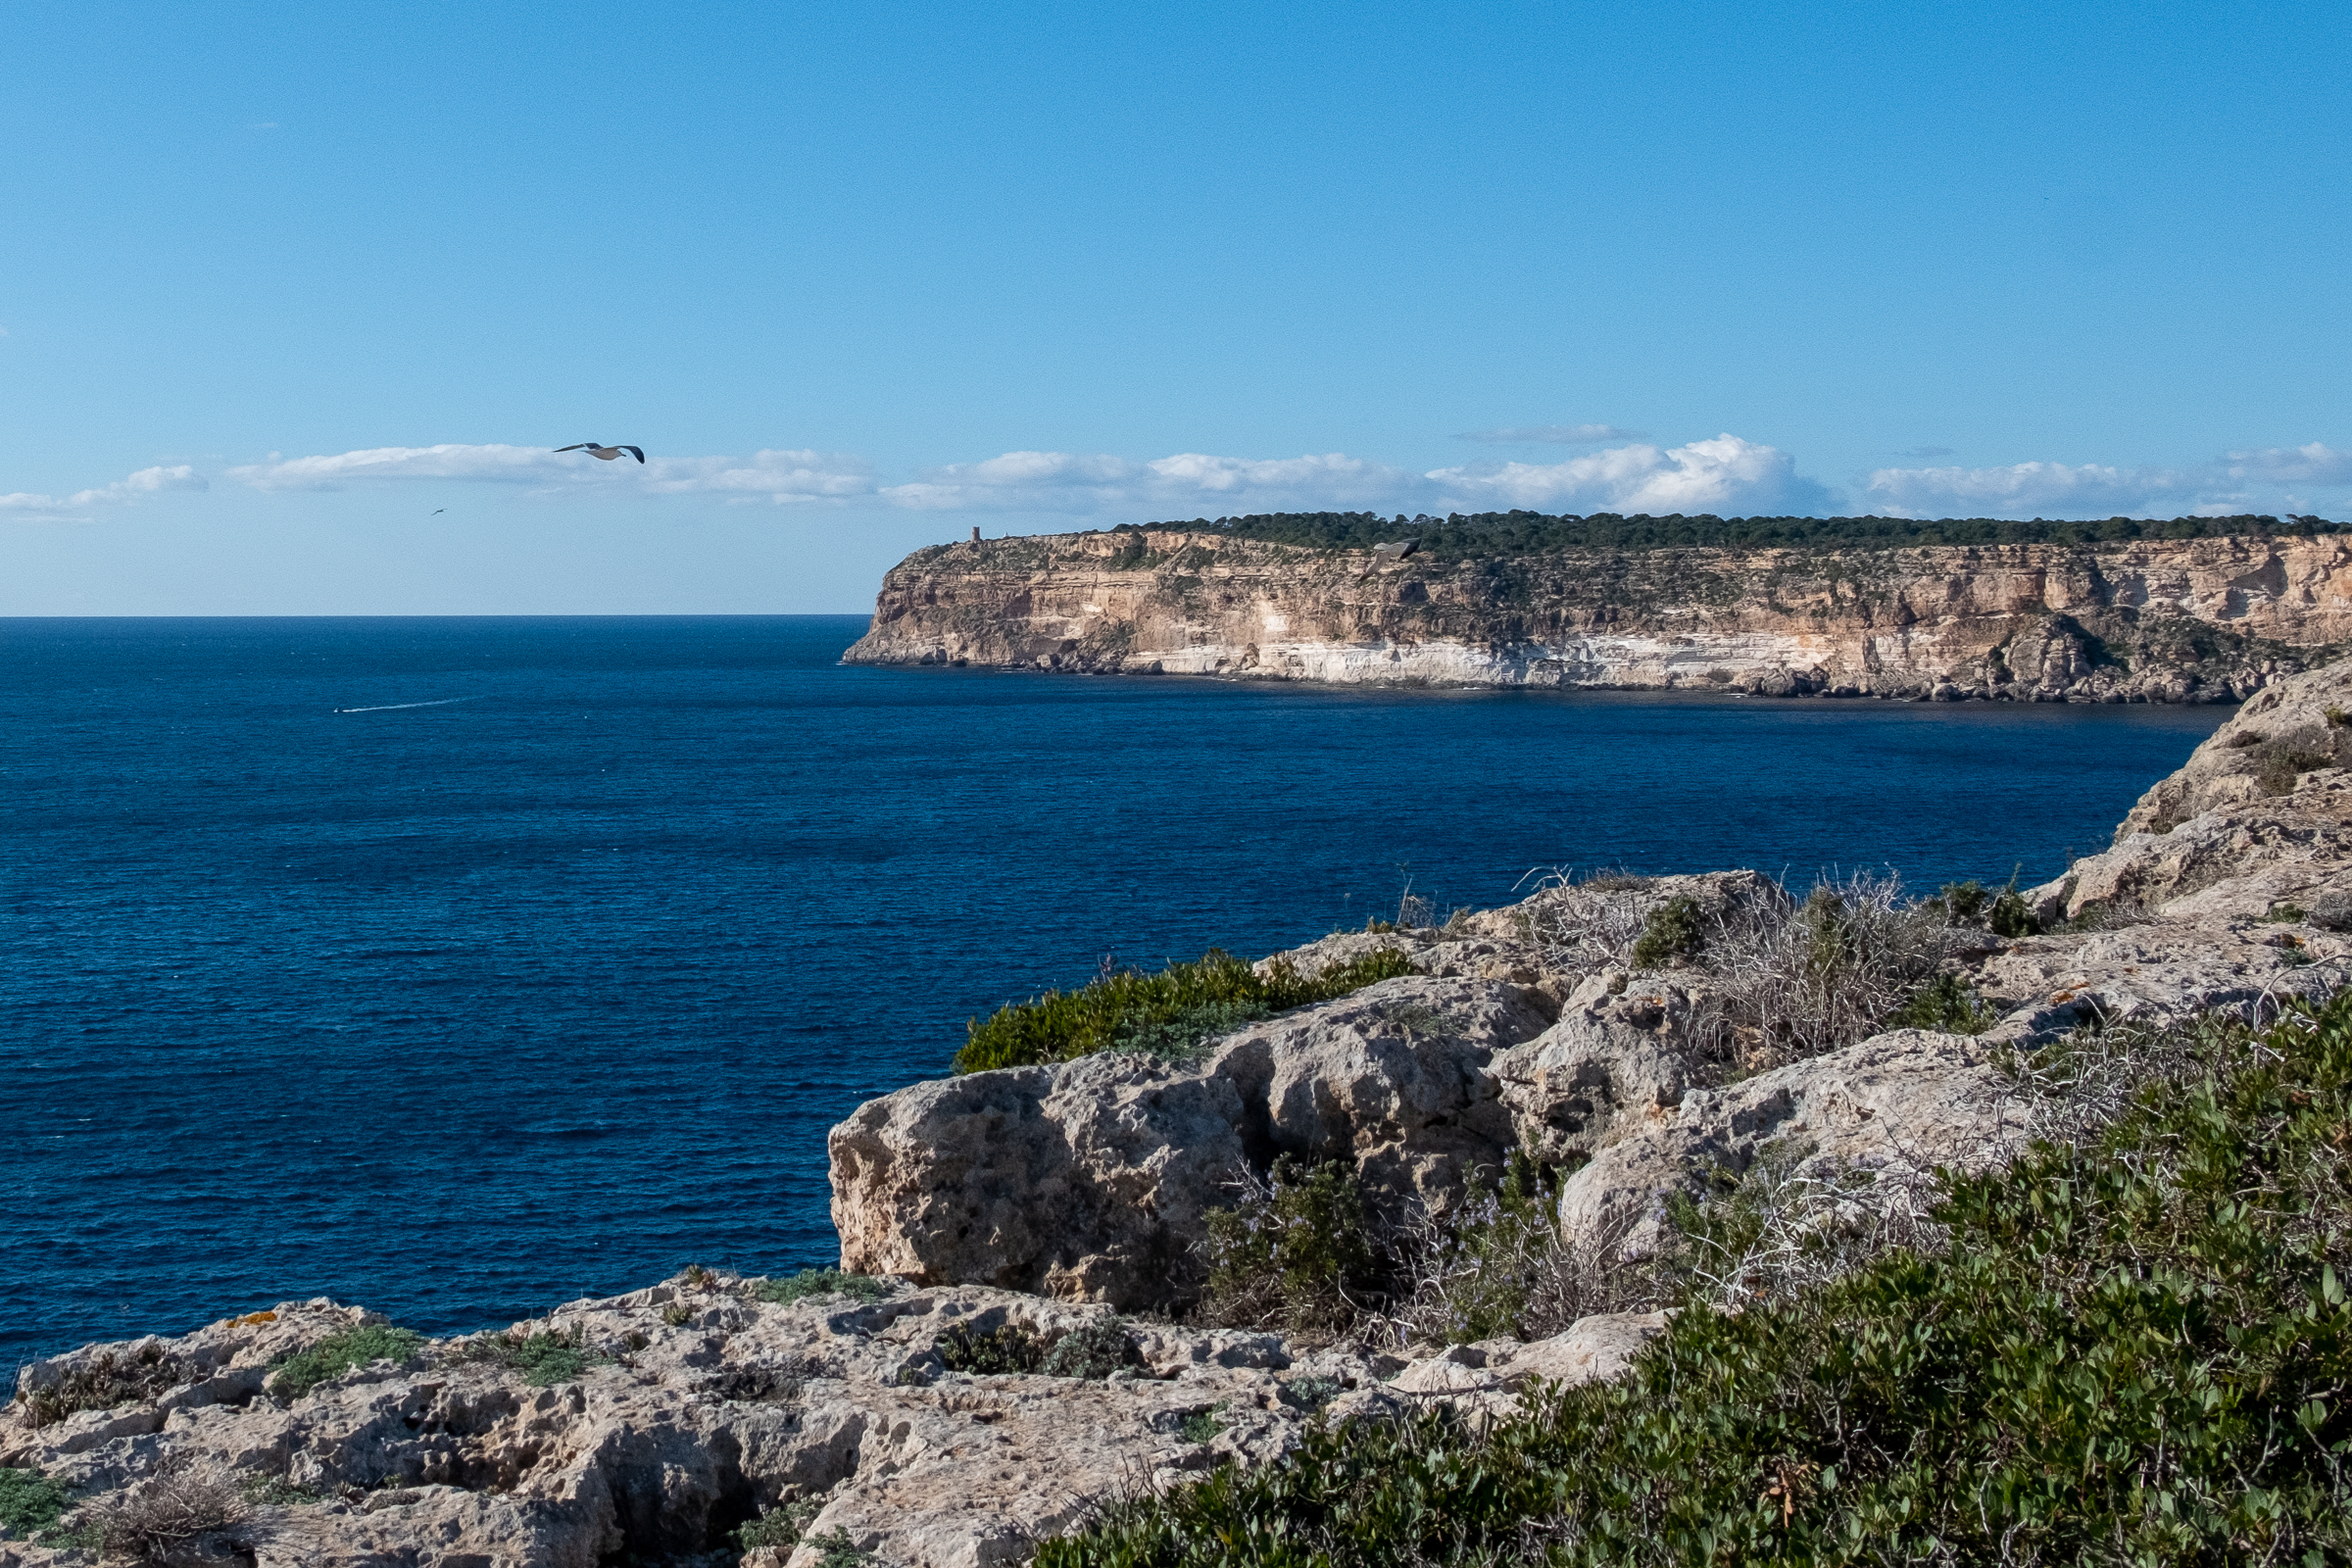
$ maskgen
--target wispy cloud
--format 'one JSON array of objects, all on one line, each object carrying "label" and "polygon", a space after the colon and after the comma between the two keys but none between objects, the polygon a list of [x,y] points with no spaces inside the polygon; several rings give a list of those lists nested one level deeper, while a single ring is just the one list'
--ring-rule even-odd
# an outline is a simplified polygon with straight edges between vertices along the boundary
[{"label": "wispy cloud", "polygon": [[445,443],[427,447],[390,447],[291,459],[274,456],[266,463],[229,468],[226,477],[260,490],[337,490],[352,486],[421,480],[466,480],[517,485],[557,492],[586,489],[659,495],[710,495],[735,500],[766,500],[778,503],[840,499],[872,494],[874,482],[869,466],[855,457],[807,451],[762,450],[748,457],[651,458],[643,466],[625,458],[607,463],[582,454],[502,444],[471,445]]},{"label": "wispy cloud", "polygon": [[2230,479],[2253,483],[2329,487],[2352,484],[2352,452],[2336,451],[2317,441],[2295,448],[2276,448],[2227,453],[2224,466]]},{"label": "wispy cloud", "polygon": [[2352,455],[2316,442],[2304,446],[2230,452],[2218,461],[2172,466],[2028,462],[1996,466],[1887,467],[1872,471],[1863,489],[1871,509],[1902,515],[1946,515],[1972,512],[2002,515],[2189,514],[2250,511],[2296,512],[2315,505],[2308,491],[2352,485]]},{"label": "wispy cloud", "polygon": [[148,466],[106,485],[84,489],[64,497],[23,492],[0,495],[0,515],[24,520],[72,520],[85,516],[94,509],[123,504],[141,497],[167,491],[203,490],[209,488],[208,481],[189,465]]},{"label": "wispy cloud", "polygon": [[1895,455],[1912,460],[1927,460],[1954,455],[1954,449],[1943,446],[1929,445],[1906,450]]},{"label": "wispy cloud", "polygon": [[1264,460],[1187,454],[1140,462],[1113,456],[1026,451],[931,470],[915,482],[882,488],[878,496],[893,505],[925,510],[1024,510],[1088,514],[1111,509],[1219,512],[1386,505],[1415,488],[1421,478],[1408,470],[1337,454]]},{"label": "wispy cloud", "polygon": [[[1729,433],[1673,447],[1631,441],[1545,463],[1511,462],[1458,465],[1420,470],[1338,452],[1267,459],[1186,453],[1154,459],[1027,449],[933,468],[894,483],[857,455],[772,448],[742,456],[652,457],[646,465],[515,445],[448,443],[270,459],[226,469],[225,478],[260,491],[330,491],[413,484],[488,483],[542,497],[697,498],[721,505],[840,506],[925,511],[1037,514],[1134,520],[1292,510],[1477,511],[1764,514],[1864,510],[1905,515],[2085,515],[2319,510],[2311,492],[2352,486],[2352,453],[2319,443],[2239,451],[2179,466],[2025,462],[1985,467],[1932,464],[1875,468],[1850,500],[1800,472],[1790,453]],[[33,519],[80,516],[160,491],[205,489],[205,476],[185,465],[145,468],[113,483],[67,495],[0,494],[0,516]]]},{"label": "wispy cloud", "polygon": [[1594,423],[1582,424],[1516,427],[1459,433],[1453,439],[1492,444],[1533,444],[1579,446],[1646,440],[1646,432]]}]

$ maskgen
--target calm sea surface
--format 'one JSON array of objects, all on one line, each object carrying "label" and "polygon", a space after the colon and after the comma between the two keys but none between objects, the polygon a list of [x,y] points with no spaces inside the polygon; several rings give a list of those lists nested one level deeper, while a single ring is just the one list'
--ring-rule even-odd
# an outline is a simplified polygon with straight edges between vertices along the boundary
[{"label": "calm sea surface", "polygon": [[1805,882],[1822,868],[1892,865],[1913,883],[2054,875],[2220,721],[2228,710],[1791,703],[1666,696],[1344,691],[1165,679],[1064,678],[838,666],[863,617],[0,621],[0,1377],[16,1359],[98,1337],[174,1331],[285,1298],[330,1294],[436,1334],[506,1322],[568,1298],[646,1285],[691,1261],[769,1271],[833,1260],[823,1134],[858,1102],[944,1070],[968,1016],[1047,985],[1083,982],[1105,953],[1146,963],[1222,944],[1252,957],[1395,909],[1405,880],[1443,906],[1503,903],[1531,867],[1610,865],[1661,872],[1750,865]]}]

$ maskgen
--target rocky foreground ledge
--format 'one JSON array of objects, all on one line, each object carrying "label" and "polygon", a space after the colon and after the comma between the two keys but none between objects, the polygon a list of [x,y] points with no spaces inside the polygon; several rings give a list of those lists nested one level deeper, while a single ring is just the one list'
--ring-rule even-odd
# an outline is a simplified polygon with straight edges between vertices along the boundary
[{"label": "rocky foreground ledge", "polygon": [[24,1368],[0,1428],[0,1568],[134,1559],[348,1568],[589,1568],[610,1563],[975,1566],[1016,1561],[1102,1498],[1286,1452],[1312,1420],[1377,1419],[1437,1402],[1494,1412],[1533,1384],[1612,1377],[1665,1322],[1661,1313],[1592,1313],[1544,1338],[1445,1346],[1399,1334],[1323,1340],[1186,1325],[1208,1213],[1231,1204],[1234,1181],[1287,1153],[1347,1166],[1374,1208],[1440,1218],[1471,1202],[1514,1149],[1559,1169],[1558,1231],[1609,1259],[1656,1249],[1667,1201],[1784,1152],[1853,1190],[2003,1159],[2039,1127],[2034,1083],[2009,1057],[2087,1024],[2166,1023],[2216,1010],[2252,1018],[2342,987],[2352,966],[2352,667],[2331,666],[2263,690],[2132,809],[2111,849],[2005,906],[2009,937],[1962,919],[1936,937],[1946,1017],[1815,1050],[1756,1006],[1740,973],[1691,947],[1634,958],[1638,937],[1785,917],[1786,894],[1749,872],[1570,884],[1439,928],[1340,934],[1289,956],[1305,973],[1384,946],[1406,953],[1416,972],[1216,1037],[1180,1059],[1118,1053],[925,1083],[866,1104],[832,1135],[844,1272],[766,1282],[702,1271],[499,1332],[429,1344],[323,1299],[245,1312],[186,1336],[97,1345]]}]

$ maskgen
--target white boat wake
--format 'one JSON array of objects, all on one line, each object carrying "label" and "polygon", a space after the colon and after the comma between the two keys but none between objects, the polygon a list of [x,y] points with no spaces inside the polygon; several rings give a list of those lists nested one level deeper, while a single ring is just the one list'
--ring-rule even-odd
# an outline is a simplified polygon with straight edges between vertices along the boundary
[{"label": "white boat wake", "polygon": [[336,713],[357,713],[443,706],[480,699],[474,697],[457,698],[425,702],[340,709],[332,710]]}]

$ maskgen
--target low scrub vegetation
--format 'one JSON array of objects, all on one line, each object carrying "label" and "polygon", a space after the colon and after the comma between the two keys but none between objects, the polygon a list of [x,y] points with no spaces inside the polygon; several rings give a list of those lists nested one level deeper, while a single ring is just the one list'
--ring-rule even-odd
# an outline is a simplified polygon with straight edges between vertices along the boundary
[{"label": "low scrub vegetation", "polygon": [[835,1295],[847,1296],[858,1301],[869,1302],[885,1298],[895,1289],[892,1282],[872,1276],[844,1272],[835,1268],[806,1268],[791,1276],[760,1280],[751,1289],[756,1300],[778,1304],[789,1304],[812,1298]]},{"label": "low scrub vegetation", "polygon": [[1337,998],[1375,982],[1412,972],[1403,953],[1385,949],[1305,978],[1284,959],[1268,964],[1263,974],[1248,962],[1213,950],[1197,962],[1175,962],[1156,974],[1131,970],[1107,974],[1071,993],[1049,992],[1026,1003],[1008,1004],[984,1020],[973,1020],[954,1065],[956,1072],[1059,1062],[1117,1048],[1182,1055],[1207,1038],[1276,1012]]},{"label": "low scrub vegetation", "polygon": [[95,1499],[78,1512],[77,1536],[94,1539],[107,1558],[142,1563],[235,1560],[229,1552],[203,1549],[207,1538],[232,1531],[248,1519],[252,1509],[242,1489],[226,1474],[168,1467],[126,1489]]},{"label": "low scrub vegetation", "polygon": [[354,1368],[384,1359],[404,1364],[415,1356],[425,1343],[422,1334],[386,1324],[370,1324],[336,1333],[277,1361],[267,1386],[277,1397],[290,1400],[301,1397],[319,1385]]},{"label": "low scrub vegetation", "polygon": [[2326,1563],[2352,1560],[2352,993],[2256,1031],[2223,1022],[2158,1035],[2095,1033],[2018,1064],[2022,1090],[2044,1098],[2040,1138],[2008,1166],[1976,1176],[1942,1173],[1860,1228],[1830,1223],[1859,1193],[1800,1183],[1793,1148],[1680,1216],[1683,1242],[1660,1277],[1687,1304],[1618,1382],[1531,1393],[1514,1416],[1486,1427],[1443,1414],[1315,1429],[1284,1459],[1115,1503],[1078,1536],[1044,1544],[1038,1568],[1395,1564]]},{"label": "low scrub vegetation", "polygon": [[483,1336],[466,1343],[455,1352],[454,1358],[461,1361],[486,1361],[519,1372],[527,1385],[541,1388],[580,1379],[592,1365],[610,1358],[587,1345],[584,1330],[565,1331],[552,1328],[534,1333],[510,1332]]},{"label": "low scrub vegetation", "polygon": [[1285,1154],[1262,1177],[1246,1169],[1239,1178],[1240,1200],[1235,1207],[1207,1214],[1208,1292],[1201,1312],[1208,1319],[1236,1327],[1279,1327],[1304,1337],[1332,1336],[1355,1323],[1379,1290],[1375,1248],[1361,1193],[1347,1160],[1311,1165]]},{"label": "low scrub vegetation", "polygon": [[16,1396],[27,1424],[38,1429],[78,1411],[111,1408],[149,1400],[193,1378],[189,1368],[152,1342],[131,1353],[101,1352],[85,1365],[69,1371],[47,1386],[20,1391]]},{"label": "low scrub vegetation", "polygon": [[63,1484],[34,1470],[0,1467],[0,1535],[21,1539],[51,1530],[72,1505],[71,1494]]}]

